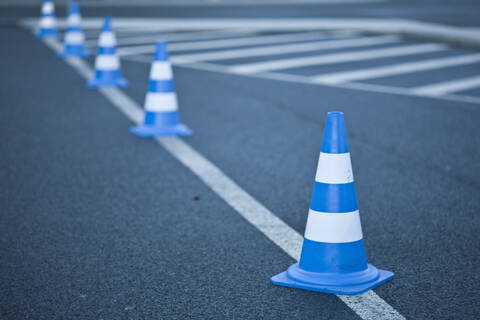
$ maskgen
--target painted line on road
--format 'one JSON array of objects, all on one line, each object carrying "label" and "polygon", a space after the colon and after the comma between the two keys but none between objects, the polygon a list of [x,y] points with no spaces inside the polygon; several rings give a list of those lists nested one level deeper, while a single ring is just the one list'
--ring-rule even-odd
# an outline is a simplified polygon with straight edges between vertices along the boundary
[{"label": "painted line on road", "polygon": [[438,96],[447,94],[453,92],[461,91],[480,87],[480,76],[472,77],[443,82],[433,84],[415,88],[410,90],[414,93],[431,96]]},{"label": "painted line on road", "polygon": [[452,57],[433,59],[396,64],[378,67],[342,72],[323,74],[313,77],[313,82],[326,83],[331,83],[331,84],[379,78],[383,77],[400,75],[424,71],[452,67],[480,62],[480,54],[471,54],[467,55],[457,56]]},{"label": "painted line on road", "polygon": [[[343,88],[347,89],[371,92],[387,94],[393,94],[407,96],[411,96],[439,100],[443,100],[473,104],[480,104],[480,97],[452,94],[438,96],[428,95],[413,92],[411,89],[398,87],[394,87],[382,85],[362,83],[351,83],[347,82],[343,83],[321,83],[313,81],[311,77],[290,74],[276,73],[255,73],[247,74],[234,72],[229,68],[225,66],[202,62],[196,62],[198,63],[184,64],[175,64],[175,66],[180,67],[213,72],[243,76],[253,78],[266,79],[287,82],[299,83],[311,85],[316,85],[327,86],[335,88]],[[143,55],[125,57],[126,60],[143,63],[152,63],[152,57]],[[478,108],[475,106],[470,106],[473,108]]]},{"label": "painted line on road", "polygon": [[[329,32],[330,33],[315,31],[317,32],[299,33],[294,33],[275,35],[268,35],[231,39],[227,39],[207,41],[199,41],[184,43],[177,43],[169,44],[168,47],[169,52],[185,51],[192,50],[211,49],[248,46],[259,44],[265,44],[287,42],[296,42],[312,40],[319,40],[333,38],[342,38],[350,36],[353,32],[335,32],[337,33]],[[134,50],[129,50],[129,51],[121,49],[119,53],[121,55],[136,53],[154,53],[154,46],[145,46],[145,50],[136,51]]]},{"label": "painted line on road", "polygon": [[[117,39],[117,44],[120,45],[151,44],[159,40],[170,41],[184,41],[205,39],[206,40],[213,39],[238,37],[251,35],[257,33],[252,30],[209,30],[207,31],[187,32],[179,33],[175,32],[171,33],[158,33],[146,36],[137,36],[121,37],[121,31],[116,31]],[[140,51],[134,53],[152,53],[155,46],[149,45],[150,46],[146,46],[128,47],[128,49],[138,48]],[[98,42],[95,40],[90,40],[85,43],[90,46],[95,46]],[[142,48],[144,52],[139,48]]]},{"label": "painted line on road", "polygon": [[[265,207],[232,180],[213,164],[181,139],[173,137],[174,138],[156,138],[155,140],[173,156],[188,168],[238,213],[296,261],[299,260],[303,240],[303,236],[297,232]],[[369,290],[361,295],[353,296],[336,295],[364,320],[405,320],[405,318],[373,291]],[[116,88],[103,88],[99,90],[110,102],[135,123],[140,123],[143,119],[143,109],[122,91]],[[85,61],[77,58],[73,58],[64,60],[87,80],[94,72]],[[63,46],[56,40],[52,39],[44,42],[53,49],[57,54],[61,52]]]},{"label": "painted line on road", "polygon": [[421,53],[434,52],[445,50],[449,47],[445,45],[439,44],[423,44],[419,45],[396,46],[392,48],[388,48],[365,50],[342,53],[338,53],[323,55],[305,57],[282,59],[264,62],[259,62],[235,65],[230,67],[232,72],[243,73],[255,73],[289,69],[310,66],[316,66],[328,64],[335,64],[347,62],[370,60],[372,59],[413,55]]},{"label": "painted line on road", "polygon": [[351,48],[376,45],[397,43],[401,40],[396,36],[379,36],[377,37],[370,37],[350,39],[342,39],[310,42],[304,43],[276,45],[242,49],[238,49],[218,51],[204,53],[176,55],[171,58],[173,63],[188,63],[200,61],[209,61],[231,59],[237,58],[256,57],[283,54],[326,50],[330,49]]}]

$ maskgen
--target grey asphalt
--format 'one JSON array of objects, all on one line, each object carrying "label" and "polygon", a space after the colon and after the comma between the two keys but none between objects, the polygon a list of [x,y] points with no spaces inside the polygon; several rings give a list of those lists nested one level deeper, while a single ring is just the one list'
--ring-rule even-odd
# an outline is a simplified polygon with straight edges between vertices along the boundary
[{"label": "grey asphalt", "polygon": [[[28,32],[5,25],[0,31],[0,42],[9,44],[1,54],[0,93],[1,116],[0,171],[0,319],[181,319],[185,318],[360,319],[335,296],[276,287],[269,284],[269,277],[287,268],[294,261],[263,236],[156,143],[134,137],[127,131],[131,123],[99,93],[85,88],[85,81]],[[479,312],[479,255],[480,163],[479,106],[474,104],[275,81],[176,67],[174,71],[183,121],[195,130],[195,135],[184,140],[221,169],[249,193],[301,234],[304,230],[326,111],[337,110],[345,112],[359,203],[369,262],[396,273],[394,280],[374,290],[407,319],[477,319]],[[142,105],[148,81],[149,64],[124,61],[123,71],[132,84],[125,92]]]}]

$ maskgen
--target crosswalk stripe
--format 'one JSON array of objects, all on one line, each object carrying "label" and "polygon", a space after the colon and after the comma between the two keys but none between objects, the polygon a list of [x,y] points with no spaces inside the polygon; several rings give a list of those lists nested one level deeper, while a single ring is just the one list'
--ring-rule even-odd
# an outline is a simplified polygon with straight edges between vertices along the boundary
[{"label": "crosswalk stripe", "polygon": [[466,55],[419,61],[391,65],[365,69],[334,73],[324,74],[319,75],[312,78],[314,82],[334,84],[358,80],[363,80],[404,74],[438,69],[475,63],[480,61],[480,54],[470,54]]},{"label": "crosswalk stripe", "polygon": [[465,78],[449,81],[437,83],[429,85],[418,87],[411,89],[411,92],[415,94],[434,96],[444,95],[449,93],[461,91],[480,87],[480,76],[475,76],[473,77]]},{"label": "crosswalk stripe", "polygon": [[324,41],[320,41],[296,44],[278,45],[264,47],[240,49],[228,50],[195,54],[191,54],[179,55],[172,58],[172,61],[179,63],[187,63],[199,61],[207,61],[228,59],[274,55],[290,53],[296,53],[341,48],[366,46],[398,42],[399,38],[395,36],[380,36],[378,37],[374,37],[351,39],[347,39]]},{"label": "crosswalk stripe", "polygon": [[[332,38],[332,37],[337,38],[348,37],[347,33],[339,33],[336,35],[332,33],[318,32],[311,32],[307,33],[285,34],[266,36],[245,37],[241,38],[213,40],[209,41],[197,41],[185,43],[175,43],[168,46],[169,52],[191,50],[210,49],[230,47],[237,47],[261,44],[292,41],[297,41]],[[148,46],[125,48],[125,50],[119,50],[119,55],[141,54],[146,53],[150,53],[154,51],[154,46],[150,45]]]},{"label": "crosswalk stripe", "polygon": [[418,45],[397,46],[392,48],[355,51],[354,52],[338,53],[316,56],[305,57],[284,59],[262,62],[235,65],[229,68],[232,72],[241,73],[255,73],[265,71],[279,70],[310,66],[330,64],[366,60],[399,56],[412,55],[422,53],[439,51],[448,49],[447,45],[439,44],[424,44]]}]

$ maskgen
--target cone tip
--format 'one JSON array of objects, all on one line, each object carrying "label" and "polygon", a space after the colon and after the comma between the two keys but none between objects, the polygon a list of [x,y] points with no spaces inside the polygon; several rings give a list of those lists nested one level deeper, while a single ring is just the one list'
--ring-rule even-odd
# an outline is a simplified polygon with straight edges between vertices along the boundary
[{"label": "cone tip", "polygon": [[322,146],[321,151],[325,153],[345,153],[349,152],[346,133],[344,117],[344,113],[337,111],[333,111],[327,113],[326,125],[325,126]]},{"label": "cone tip", "polygon": [[111,17],[109,16],[105,16],[104,19],[102,29],[102,31],[111,31]]},{"label": "cone tip", "polygon": [[168,60],[168,56],[167,45],[166,41],[160,40],[161,41],[157,41],[156,48],[156,50],[154,60],[157,61],[166,61]]}]

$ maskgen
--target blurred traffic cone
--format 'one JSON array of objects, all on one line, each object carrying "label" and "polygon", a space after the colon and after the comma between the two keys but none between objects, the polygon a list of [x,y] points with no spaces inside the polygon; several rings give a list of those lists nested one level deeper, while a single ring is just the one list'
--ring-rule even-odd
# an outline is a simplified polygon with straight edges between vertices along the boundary
[{"label": "blurred traffic cone", "polygon": [[89,55],[84,45],[85,36],[81,26],[81,18],[80,9],[78,3],[71,1],[69,8],[69,15],[67,21],[67,30],[65,34],[65,39],[64,51],[60,55],[63,57],[85,57]]},{"label": "blurred traffic cone", "polygon": [[110,17],[105,17],[98,43],[98,49],[95,64],[95,73],[93,79],[88,81],[87,85],[92,88],[109,86],[122,87],[127,87],[128,81],[122,77],[119,58],[116,53],[116,38],[111,26],[111,21]]},{"label": "blurred traffic cone", "polygon": [[39,23],[38,30],[36,34],[37,38],[42,38],[55,37],[58,35],[54,4],[52,0],[44,0],[41,9],[41,15],[39,19]]},{"label": "blurred traffic cone", "polygon": [[352,170],[345,129],[344,116],[342,112],[328,112],[323,140],[307,222],[300,261],[290,266],[288,270],[271,278],[273,284],[301,289],[338,294],[345,294],[350,295],[362,293],[387,281],[393,277],[393,272],[381,270],[367,263],[362,232],[357,204]]},{"label": "blurred traffic cone", "polygon": [[168,136],[186,136],[192,134],[192,130],[180,122],[178,111],[177,99],[175,91],[171,66],[168,60],[168,54],[165,42],[161,41],[157,43],[155,56],[151,69],[149,86],[145,101],[145,114],[144,123],[131,128],[130,131],[134,134],[141,137]]}]

